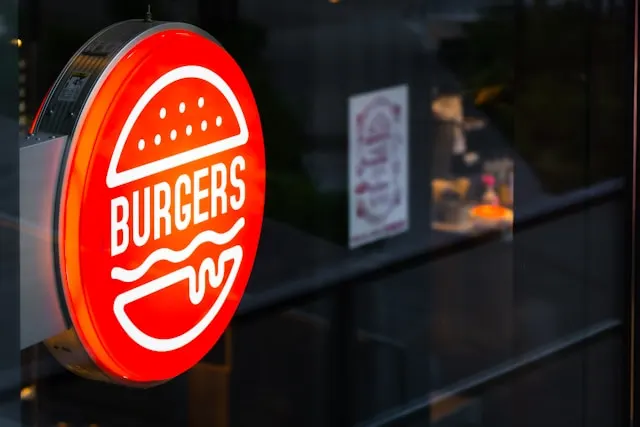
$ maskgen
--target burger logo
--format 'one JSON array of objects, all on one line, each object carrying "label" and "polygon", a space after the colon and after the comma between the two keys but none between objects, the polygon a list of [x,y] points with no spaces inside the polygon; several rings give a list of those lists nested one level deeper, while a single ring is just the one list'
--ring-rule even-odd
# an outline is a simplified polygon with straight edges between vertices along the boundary
[{"label": "burger logo", "polygon": [[228,53],[212,39],[195,31],[166,29],[149,35],[125,53],[97,89],[73,138],[67,163],[60,212],[60,253],[64,291],[78,336],[96,363],[109,375],[141,382],[165,380],[184,372],[200,360],[212,347],[227,327],[242,297],[255,257],[262,223],[265,177],[264,150],[258,111],[246,78]]},{"label": "burger logo", "polygon": [[[228,295],[243,257],[242,245],[232,244],[244,225],[245,219],[240,214],[228,230],[212,230],[207,222],[219,215],[239,211],[245,203],[246,186],[241,172],[247,167],[243,154],[235,154],[229,164],[215,162],[215,155],[244,145],[248,139],[248,130],[241,107],[229,86],[213,71],[197,66],[186,66],[168,72],[150,86],[135,105],[118,138],[105,181],[110,188],[129,186],[127,193],[111,199],[111,257],[139,264],[131,269],[115,265],[111,270],[111,279],[136,286],[119,295],[114,301],[114,313],[128,336],[141,346],[152,351],[171,351],[182,347],[192,341],[212,322]],[[218,290],[218,296],[213,305],[195,325],[174,337],[162,338],[151,336],[136,326],[125,310],[128,305],[186,280],[188,284],[188,300],[194,306],[202,303],[208,288]],[[190,174],[182,173],[170,182],[156,179],[156,183],[140,188],[135,184],[202,159],[211,159]],[[175,105],[163,105],[162,100],[180,98],[180,81],[199,80],[203,90],[197,98],[187,99]],[[176,250],[152,244],[170,236],[190,229],[193,237],[186,247]],[[153,267],[164,261],[177,269],[166,274],[154,274]],[[212,245],[221,249],[216,260],[209,256],[211,251],[195,251],[203,245]],[[176,116],[164,133],[153,133],[153,129],[164,128],[161,123],[168,118],[168,113]],[[136,249],[133,256],[123,257],[131,246]],[[213,132],[208,122],[209,117],[216,117],[212,125],[218,132]],[[192,201],[184,201],[189,194],[193,195]],[[177,144],[179,127],[181,143]],[[140,155],[146,150],[150,152],[147,156]]]}]

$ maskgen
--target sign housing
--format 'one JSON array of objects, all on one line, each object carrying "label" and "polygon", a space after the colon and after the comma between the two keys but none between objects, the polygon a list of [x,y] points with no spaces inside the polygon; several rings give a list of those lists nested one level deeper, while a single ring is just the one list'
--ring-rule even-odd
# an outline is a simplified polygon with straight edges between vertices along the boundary
[{"label": "sign housing", "polygon": [[32,134],[68,135],[59,156],[58,178],[51,190],[54,203],[49,268],[68,330],[45,341],[54,355],[71,370],[86,377],[143,387],[168,380],[193,367],[216,343],[228,325],[242,297],[255,259],[262,223],[265,188],[265,164],[262,132],[257,107],[247,80],[236,62],[212,37],[191,25],[137,20],[114,24],[88,41],[68,63],[44,101],[32,127]]}]

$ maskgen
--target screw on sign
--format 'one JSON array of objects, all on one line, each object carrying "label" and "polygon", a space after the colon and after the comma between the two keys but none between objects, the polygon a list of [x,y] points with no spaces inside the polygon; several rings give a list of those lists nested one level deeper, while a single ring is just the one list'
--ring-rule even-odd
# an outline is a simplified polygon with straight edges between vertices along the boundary
[{"label": "screw on sign", "polygon": [[250,275],[259,240],[264,204],[265,170],[263,139],[258,112],[249,84],[233,58],[210,37],[191,27],[169,28],[158,27],[128,47],[93,90],[72,138],[64,172],[59,211],[59,252],[62,286],[77,336],[97,366],[110,377],[136,383],[152,383],[173,378],[195,365],[214,345],[228,325],[238,305]]}]

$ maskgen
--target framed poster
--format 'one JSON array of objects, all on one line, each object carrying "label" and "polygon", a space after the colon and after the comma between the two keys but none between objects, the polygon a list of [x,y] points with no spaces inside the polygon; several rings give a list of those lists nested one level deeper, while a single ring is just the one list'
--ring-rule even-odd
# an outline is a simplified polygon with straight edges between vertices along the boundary
[{"label": "framed poster", "polygon": [[402,233],[409,228],[408,133],[408,85],[401,85],[349,97],[348,113],[349,163],[348,207],[349,211],[349,245],[351,249]]}]

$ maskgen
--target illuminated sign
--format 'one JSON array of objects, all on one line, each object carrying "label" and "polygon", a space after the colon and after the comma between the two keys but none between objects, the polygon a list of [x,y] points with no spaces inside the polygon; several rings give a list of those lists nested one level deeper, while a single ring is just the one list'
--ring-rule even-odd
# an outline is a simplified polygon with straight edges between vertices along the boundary
[{"label": "illuminated sign", "polygon": [[[261,230],[265,190],[265,164],[262,132],[257,108],[247,80],[236,62],[217,42],[197,28],[181,24],[138,24],[142,30],[128,41],[92,40],[76,56],[104,65],[99,75],[70,66],[49,95],[36,122],[45,123],[47,112],[64,110],[73,120],[58,192],[56,252],[59,266],[59,283],[76,336],[96,367],[113,381],[137,384],[147,384],[168,380],[191,368],[212,348],[228,325],[240,301],[252,269]],[[101,55],[93,54],[97,45]]]}]

